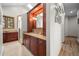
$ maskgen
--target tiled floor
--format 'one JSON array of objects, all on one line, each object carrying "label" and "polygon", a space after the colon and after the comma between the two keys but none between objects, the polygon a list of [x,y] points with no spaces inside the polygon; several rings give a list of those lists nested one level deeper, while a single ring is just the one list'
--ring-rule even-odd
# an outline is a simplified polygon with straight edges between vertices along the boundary
[{"label": "tiled floor", "polygon": [[62,46],[61,50],[59,55],[62,56],[79,56],[79,44],[76,39],[78,38],[69,37],[65,37],[65,39]]},{"label": "tiled floor", "polygon": [[3,56],[34,56],[27,50],[29,49],[27,49],[17,41],[12,42],[6,43],[4,45],[4,51]]}]

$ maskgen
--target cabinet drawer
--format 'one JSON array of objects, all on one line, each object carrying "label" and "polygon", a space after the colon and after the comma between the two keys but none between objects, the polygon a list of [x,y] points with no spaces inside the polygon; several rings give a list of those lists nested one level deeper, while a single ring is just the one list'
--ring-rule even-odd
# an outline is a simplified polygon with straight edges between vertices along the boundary
[{"label": "cabinet drawer", "polygon": [[29,36],[24,34],[23,38],[25,39],[31,37]]}]

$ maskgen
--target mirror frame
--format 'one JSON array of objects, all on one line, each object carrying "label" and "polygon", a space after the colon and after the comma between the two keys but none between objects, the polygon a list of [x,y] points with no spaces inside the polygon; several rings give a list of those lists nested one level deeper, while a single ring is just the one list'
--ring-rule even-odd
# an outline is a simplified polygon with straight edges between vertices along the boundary
[{"label": "mirror frame", "polygon": [[31,12],[40,5],[43,4],[43,11],[44,9],[43,14],[43,35],[47,36],[46,35],[46,4],[44,3],[38,3],[37,5],[28,12],[27,13],[27,32],[32,32],[32,30],[35,26],[36,29],[35,23],[34,25],[33,20],[30,20],[31,17],[30,16]]}]

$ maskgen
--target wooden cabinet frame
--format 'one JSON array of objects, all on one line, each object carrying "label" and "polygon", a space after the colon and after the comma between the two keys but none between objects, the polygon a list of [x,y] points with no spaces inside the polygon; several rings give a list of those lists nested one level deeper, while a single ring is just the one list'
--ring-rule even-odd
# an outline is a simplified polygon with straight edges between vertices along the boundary
[{"label": "wooden cabinet frame", "polygon": [[[4,29],[14,29],[14,23],[14,17],[7,16],[3,16],[5,23],[4,21],[5,26],[4,24]],[[11,24],[10,24],[8,23],[9,21]],[[12,28],[7,27],[9,26],[10,25],[10,27]],[[13,23],[11,23],[11,21],[12,19],[12,22]],[[13,24],[13,26],[11,26],[11,25],[12,24]]]},{"label": "wooden cabinet frame", "polygon": [[23,44],[30,52],[31,50],[31,53],[35,56],[46,56],[46,40],[45,40],[38,38],[28,35],[24,34]]},{"label": "wooden cabinet frame", "polygon": [[[30,13],[36,8],[40,5],[42,4],[42,3],[37,4],[33,9],[31,9],[27,14],[27,32],[32,32],[32,28],[36,28],[35,23],[34,25],[33,21],[30,21]],[[43,35],[47,36],[46,35],[46,4],[44,2],[43,5],[43,11],[44,9],[43,14]]]},{"label": "wooden cabinet frame", "polygon": [[18,32],[5,32],[7,33],[3,33],[3,43],[14,41],[17,41],[18,39]]}]

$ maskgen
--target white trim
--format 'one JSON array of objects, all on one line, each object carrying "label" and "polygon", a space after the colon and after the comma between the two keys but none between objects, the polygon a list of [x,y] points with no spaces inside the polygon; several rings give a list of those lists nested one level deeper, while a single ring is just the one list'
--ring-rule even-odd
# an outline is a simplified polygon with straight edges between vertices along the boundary
[{"label": "white trim", "polygon": [[3,45],[1,51],[0,56],[3,56],[4,50],[4,48]]}]

